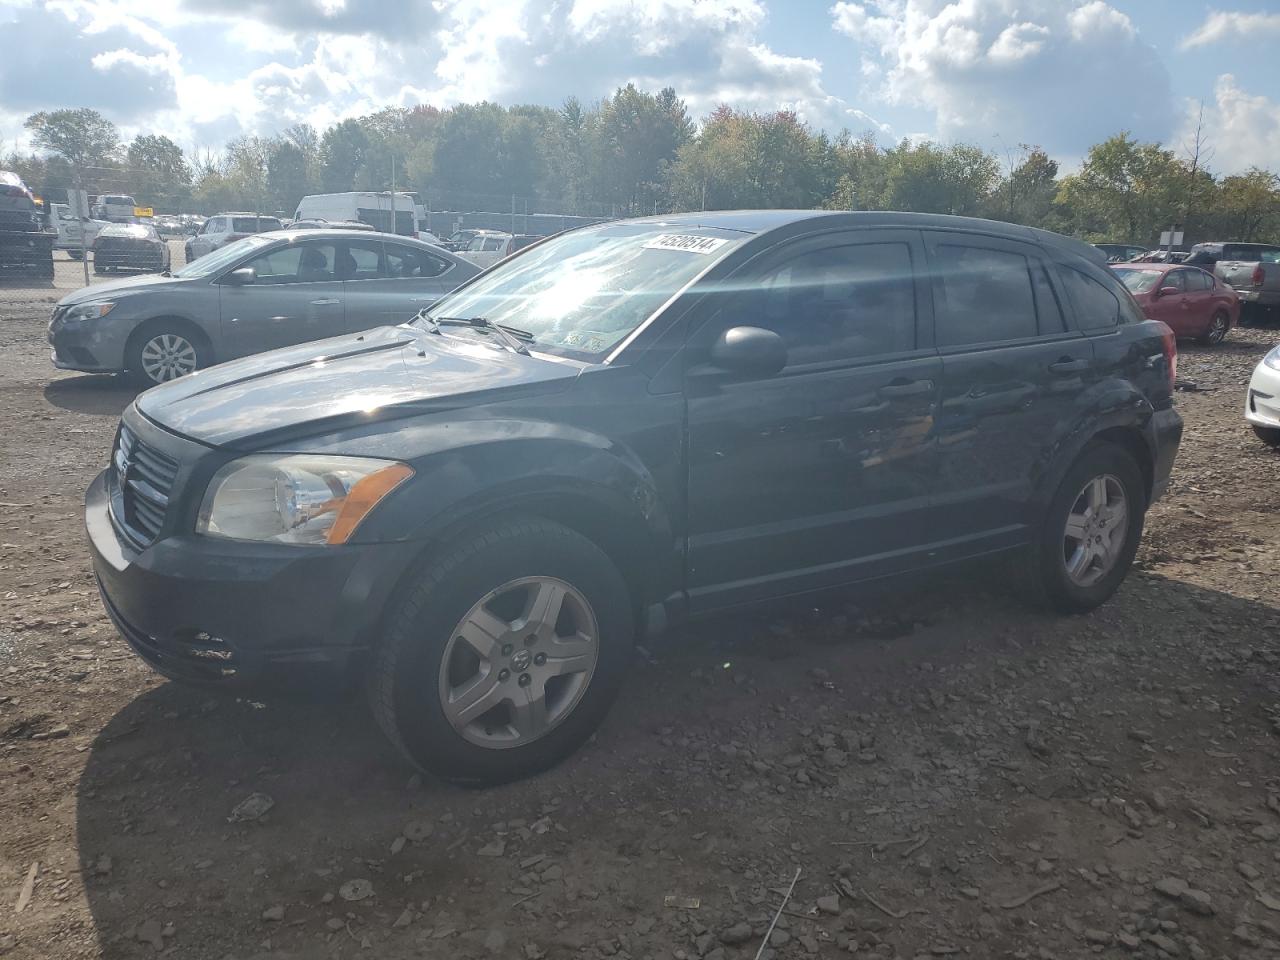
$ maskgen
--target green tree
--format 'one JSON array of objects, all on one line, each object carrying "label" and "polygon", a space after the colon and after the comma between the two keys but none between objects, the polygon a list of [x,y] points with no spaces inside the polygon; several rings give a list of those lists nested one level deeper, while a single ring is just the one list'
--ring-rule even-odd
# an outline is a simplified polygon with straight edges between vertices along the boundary
[{"label": "green tree", "polygon": [[136,136],[126,150],[126,164],[135,195],[143,205],[155,205],[167,208],[176,208],[189,197],[192,180],[192,172],[180,147],[167,136],[144,134]]},{"label": "green tree", "polygon": [[280,209],[291,215],[302,198],[312,191],[312,162],[307,153],[295,140],[285,137],[274,142],[267,156],[266,186],[274,209]]},{"label": "green tree", "polygon": [[656,95],[641,91],[632,84],[628,84],[602,103],[598,117],[591,126],[592,142],[591,154],[599,196],[617,203],[623,211],[633,213],[652,212],[653,205],[663,198],[667,167],[675,161],[679,149],[694,137],[694,126],[683,103],[672,88],[665,88]]},{"label": "green tree", "polygon": [[887,152],[888,166],[885,188],[884,204],[887,209],[976,216],[984,210],[999,179],[999,165],[994,156],[975,146],[958,144],[943,147],[927,142],[916,144],[905,141]]},{"label": "green tree", "polygon": [[1253,167],[1243,174],[1225,177],[1217,187],[1212,207],[1218,213],[1216,226],[1222,237],[1244,241],[1273,240],[1280,236],[1280,177],[1270,171]]},{"label": "green tree", "polygon": [[104,166],[117,159],[120,143],[116,127],[98,112],[87,107],[34,113],[25,120],[24,126],[31,134],[33,143],[39,148],[52,152],[81,167]]},{"label": "green tree", "polygon": [[326,130],[320,142],[320,183],[324,192],[339,192],[351,190],[369,147],[369,139],[366,130],[357,120],[348,119]]},{"label": "green tree", "polygon": [[1173,153],[1154,143],[1138,143],[1126,131],[1090,148],[1080,172],[1061,181],[1057,200],[1070,210],[1075,231],[1091,239],[1154,243],[1162,229],[1181,219],[1180,208],[1187,184],[1187,170]]},{"label": "green tree", "polygon": [[1002,179],[992,199],[991,216],[996,219],[1039,227],[1048,226],[1053,218],[1058,186],[1058,164],[1040,147],[1020,143],[1016,162],[1012,162],[1008,175]]}]

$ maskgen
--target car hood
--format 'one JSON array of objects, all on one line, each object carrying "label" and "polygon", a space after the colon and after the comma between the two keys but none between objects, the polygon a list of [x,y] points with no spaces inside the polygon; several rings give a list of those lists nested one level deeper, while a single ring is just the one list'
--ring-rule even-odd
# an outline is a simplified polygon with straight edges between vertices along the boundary
[{"label": "car hood", "polygon": [[371,421],[448,409],[565,389],[586,365],[523,355],[470,338],[442,336],[407,326],[385,327],[273,351],[218,365],[146,391],[135,402],[142,414],[169,430],[211,445],[253,449]]},{"label": "car hood", "polygon": [[180,289],[183,285],[193,282],[194,278],[167,277],[157,274],[143,275],[116,279],[83,288],[58,300],[58,306],[68,306],[88,302],[94,302],[119,296],[149,291]]}]

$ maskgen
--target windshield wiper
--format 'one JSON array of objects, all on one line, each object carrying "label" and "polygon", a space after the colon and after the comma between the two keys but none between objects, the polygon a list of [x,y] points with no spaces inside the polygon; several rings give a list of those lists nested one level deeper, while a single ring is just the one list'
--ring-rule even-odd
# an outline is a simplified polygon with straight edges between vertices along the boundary
[{"label": "windshield wiper", "polygon": [[441,327],[448,325],[470,327],[494,332],[504,343],[509,348],[515,352],[524,355],[529,355],[528,348],[523,341],[533,341],[534,335],[526,331],[493,322],[484,317],[464,318],[432,316],[424,309],[418,313],[417,318],[429,323],[433,332],[441,334]]}]

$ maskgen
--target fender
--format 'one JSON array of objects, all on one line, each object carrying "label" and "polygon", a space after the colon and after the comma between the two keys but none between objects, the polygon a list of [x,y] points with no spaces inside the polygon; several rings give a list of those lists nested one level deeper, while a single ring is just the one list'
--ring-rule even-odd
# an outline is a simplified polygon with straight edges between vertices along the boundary
[{"label": "fender", "polygon": [[1149,497],[1156,444],[1152,422],[1155,411],[1149,400],[1129,382],[1116,378],[1107,378],[1094,385],[1081,395],[1077,414],[1038,469],[1033,491],[1033,504],[1038,507],[1045,507],[1055,494],[1062,477],[1089,444],[1103,434],[1130,436],[1134,454],[1139,456],[1139,465],[1147,481]]}]

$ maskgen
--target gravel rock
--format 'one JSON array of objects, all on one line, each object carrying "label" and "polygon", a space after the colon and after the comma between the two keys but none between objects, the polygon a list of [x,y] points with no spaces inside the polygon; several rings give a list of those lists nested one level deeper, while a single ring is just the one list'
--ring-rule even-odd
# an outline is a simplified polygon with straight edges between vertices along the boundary
[{"label": "gravel rock", "polygon": [[264,793],[255,792],[243,800],[232,809],[228,822],[249,822],[258,820],[270,811],[275,805],[274,799]]},{"label": "gravel rock", "polygon": [[364,900],[374,895],[374,887],[369,879],[357,878],[344,882],[339,889],[339,896],[344,900],[350,902],[356,902]]},{"label": "gravel rock", "polygon": [[137,941],[151,946],[158,951],[164,949],[163,927],[160,922],[154,919],[146,919],[136,927],[134,936]]},{"label": "gravel rock", "polygon": [[719,935],[719,941],[727,945],[738,945],[746,942],[751,939],[753,934],[752,927],[744,922],[738,922],[723,930]]},{"label": "gravel rock", "polygon": [[279,922],[283,921],[285,914],[285,910],[283,906],[279,905],[274,905],[264,910],[261,916],[264,921],[275,922]]},{"label": "gravel rock", "polygon": [[1164,896],[1173,899],[1180,899],[1190,887],[1185,880],[1175,877],[1166,877],[1157,881],[1153,886],[1154,890]]},{"label": "gravel rock", "polygon": [[840,899],[838,895],[833,894],[817,898],[816,905],[819,912],[830,915],[838,915],[840,912]]}]

